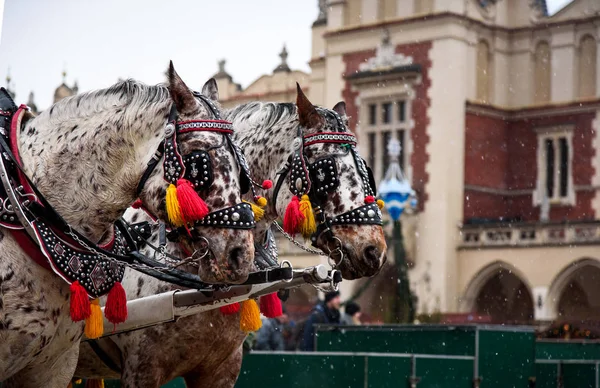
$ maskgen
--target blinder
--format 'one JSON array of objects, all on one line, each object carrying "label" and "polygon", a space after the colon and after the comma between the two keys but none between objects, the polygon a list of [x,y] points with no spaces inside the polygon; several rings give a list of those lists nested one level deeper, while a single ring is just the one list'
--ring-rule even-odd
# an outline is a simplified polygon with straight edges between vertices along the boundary
[{"label": "blinder", "polygon": [[336,162],[334,157],[327,157],[318,160],[309,165],[310,175],[313,185],[313,191],[318,197],[322,197],[335,191],[339,186],[339,179]]},{"label": "blinder", "polygon": [[201,191],[209,189],[209,188],[213,182],[213,168],[210,156],[206,151],[195,151],[183,156],[183,163],[185,167],[185,171],[183,177],[192,183],[194,187],[197,191]]}]

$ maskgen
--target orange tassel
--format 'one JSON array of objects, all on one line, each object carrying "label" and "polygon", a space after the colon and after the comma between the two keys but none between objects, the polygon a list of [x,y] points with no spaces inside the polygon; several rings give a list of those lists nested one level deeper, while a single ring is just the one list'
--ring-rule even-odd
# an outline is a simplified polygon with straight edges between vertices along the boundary
[{"label": "orange tassel", "polygon": [[264,295],[260,297],[260,312],[268,318],[273,318],[281,316],[283,314],[282,305],[280,300],[276,293],[272,293],[270,294]]},{"label": "orange tassel", "polygon": [[235,303],[219,307],[220,310],[223,315],[232,315],[237,313],[240,309],[240,305],[237,301]]},{"label": "orange tassel", "polygon": [[127,318],[128,313],[127,308],[127,303],[126,294],[120,282],[116,282],[108,294],[104,312],[105,316],[107,320],[114,324],[123,323]]},{"label": "orange tassel", "polygon": [[283,228],[285,232],[291,235],[295,235],[297,233],[298,229],[304,220],[304,216],[300,210],[300,204],[298,196],[293,196],[291,200],[286,209],[285,216],[284,214]]},{"label": "orange tassel", "polygon": [[71,319],[75,322],[84,320],[90,316],[91,310],[89,298],[87,293],[83,286],[77,281],[76,281],[71,284],[70,289],[71,294],[70,297],[70,313]]},{"label": "orange tassel", "polygon": [[86,380],[85,388],[103,388],[105,387],[103,379],[88,379],[90,380]]},{"label": "orange tassel", "polygon": [[95,339],[101,337],[103,333],[103,320],[99,299],[94,299],[91,303],[91,312],[90,316],[86,319],[84,333],[88,339]]},{"label": "orange tassel", "polygon": [[258,307],[256,303],[253,299],[242,301],[240,316],[240,329],[245,332],[253,332],[257,331],[261,328],[262,324],[260,317],[260,312]]},{"label": "orange tassel", "polygon": [[185,179],[179,179],[177,182],[177,197],[183,218],[187,222],[193,222],[203,218],[210,213],[209,212],[207,205],[199,196],[197,192],[196,192],[192,183]]}]

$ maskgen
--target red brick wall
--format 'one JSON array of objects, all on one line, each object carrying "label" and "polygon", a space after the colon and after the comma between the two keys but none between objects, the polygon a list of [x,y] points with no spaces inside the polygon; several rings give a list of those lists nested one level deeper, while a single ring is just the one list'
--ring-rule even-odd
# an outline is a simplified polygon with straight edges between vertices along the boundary
[{"label": "red brick wall", "polygon": [[[536,128],[554,125],[574,125],[572,147],[573,158],[571,166],[574,186],[591,186],[594,172],[592,160],[595,155],[593,144],[594,132],[591,125],[595,117],[595,113],[585,113],[558,115],[549,115],[539,118],[512,120],[508,121],[483,114],[467,113],[465,133],[465,184],[510,191],[535,190],[537,175],[537,137]],[[535,221],[539,219],[539,206],[534,207],[531,194],[520,194],[504,195],[465,189],[464,208],[464,219],[477,218],[519,218],[525,221]],[[591,205],[594,195],[594,191],[576,190],[576,204],[572,206],[551,206],[550,219],[555,221],[593,219],[595,216]]]},{"label": "red brick wall", "polygon": [[506,189],[507,181],[508,160],[507,141],[507,131],[508,127],[507,122],[500,118],[488,117],[471,113],[467,113],[465,123],[465,184],[501,189]]},{"label": "red brick wall", "polygon": [[[410,160],[412,171],[412,187],[417,193],[419,201],[419,211],[423,210],[428,197],[426,190],[426,185],[428,181],[428,175],[425,170],[429,159],[426,148],[430,140],[426,130],[430,120],[427,116],[427,110],[430,104],[428,93],[431,82],[428,74],[431,66],[431,61],[429,57],[429,52],[431,48],[431,41],[397,46],[395,52],[413,57],[414,63],[421,65],[422,82],[415,87],[416,96],[412,104],[412,118],[416,126],[411,130],[411,138],[413,149]],[[375,55],[375,49],[345,54],[343,58],[346,67],[342,78],[358,71],[359,65]],[[352,90],[350,82],[346,80],[342,95],[347,107],[347,114],[351,116],[350,125],[353,131],[359,118],[359,110],[355,103],[358,92]]]}]

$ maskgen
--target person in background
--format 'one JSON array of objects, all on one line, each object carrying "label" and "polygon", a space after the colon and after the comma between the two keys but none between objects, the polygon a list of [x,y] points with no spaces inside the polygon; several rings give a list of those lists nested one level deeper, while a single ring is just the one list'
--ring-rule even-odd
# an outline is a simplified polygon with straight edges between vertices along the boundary
[{"label": "person in background", "polygon": [[267,318],[263,320],[262,326],[256,334],[256,341],[254,345],[254,350],[268,350],[281,351],[285,350],[285,343],[283,335],[284,326],[288,323],[288,317],[285,311],[281,316],[274,318]]},{"label": "person in background", "polygon": [[340,313],[339,309],[341,304],[340,293],[336,291],[325,293],[325,300],[317,304],[313,310],[311,315],[305,323],[303,331],[302,344],[301,342],[300,350],[307,351],[314,351],[315,333],[315,324],[340,324]]},{"label": "person in background", "polygon": [[361,325],[360,319],[361,315],[360,306],[354,302],[350,301],[345,304],[345,312],[341,318],[341,324],[348,325]]}]

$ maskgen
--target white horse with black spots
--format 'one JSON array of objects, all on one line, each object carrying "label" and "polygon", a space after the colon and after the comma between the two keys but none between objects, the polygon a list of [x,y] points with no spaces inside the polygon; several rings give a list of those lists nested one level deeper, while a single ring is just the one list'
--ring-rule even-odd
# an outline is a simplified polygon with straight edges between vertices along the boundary
[{"label": "white horse with black spots", "polygon": [[[213,115],[208,106],[196,97],[177,74],[170,64],[167,85],[150,86],[131,80],[120,82],[109,88],[79,95],[62,100],[36,117],[26,113],[17,129],[14,153],[20,156],[23,169],[54,209],[77,231],[90,240],[101,244],[113,235],[113,225],[137,198],[163,221],[170,223],[165,207],[165,197],[168,185],[163,177],[165,172],[160,162],[138,192],[137,188],[151,159],[165,138],[168,120],[174,105],[178,122],[212,119]],[[0,379],[4,387],[34,387],[65,388],[70,381],[76,367],[83,328],[83,322],[73,322],[70,317],[69,285],[55,274],[32,261],[6,228],[0,228]],[[253,237],[249,230],[190,226],[193,238],[182,235],[180,243],[189,252],[204,252],[208,240],[210,248],[209,258],[200,261],[196,273],[206,282],[241,283],[247,279],[254,255]],[[198,191],[209,209],[215,210],[241,202],[238,165],[235,154],[226,147],[215,147],[223,142],[222,134],[200,131],[191,131],[177,136],[181,155],[207,149],[213,161],[213,183],[210,190]]]},{"label": "white horse with black spots", "polygon": [[[180,319],[176,322],[103,338],[95,342],[96,352],[89,343],[82,343],[76,376],[82,378],[105,379],[120,379],[123,387],[158,387],[179,376],[183,377],[188,387],[230,388],[234,386],[240,371],[242,358],[242,344],[246,334],[239,330],[240,315],[223,315],[218,309]],[[236,139],[244,150],[251,169],[259,182],[265,179],[277,179],[277,174],[287,163],[299,133],[306,136],[344,131],[348,133],[345,103],[339,103],[330,111],[314,107],[298,87],[297,105],[255,102],[242,105],[225,113],[225,117],[234,123],[236,130]],[[335,234],[316,236],[315,245],[327,252],[336,251],[338,242],[342,243],[342,255],[333,257],[346,280],[375,275],[383,263],[387,249],[382,228],[376,224],[347,224],[331,226]],[[308,159],[309,164],[323,160],[335,160],[339,183],[321,204],[324,212],[335,215],[365,207],[365,197],[372,193],[366,191],[355,161],[348,149],[338,144],[319,144],[312,145]],[[177,288],[163,282],[128,270],[123,281],[130,297],[134,299],[153,295]],[[264,241],[266,232],[278,215],[284,214],[293,194],[287,189],[281,189],[275,199],[275,188],[265,195],[270,200],[264,218],[256,224],[255,241]],[[152,221],[142,210],[128,212],[129,219]],[[175,256],[184,254],[176,244],[168,243],[167,250]],[[204,94],[216,101],[218,94],[215,88],[204,89]],[[154,245],[158,238],[156,225],[150,242]],[[336,117],[342,118],[342,129]]]}]

